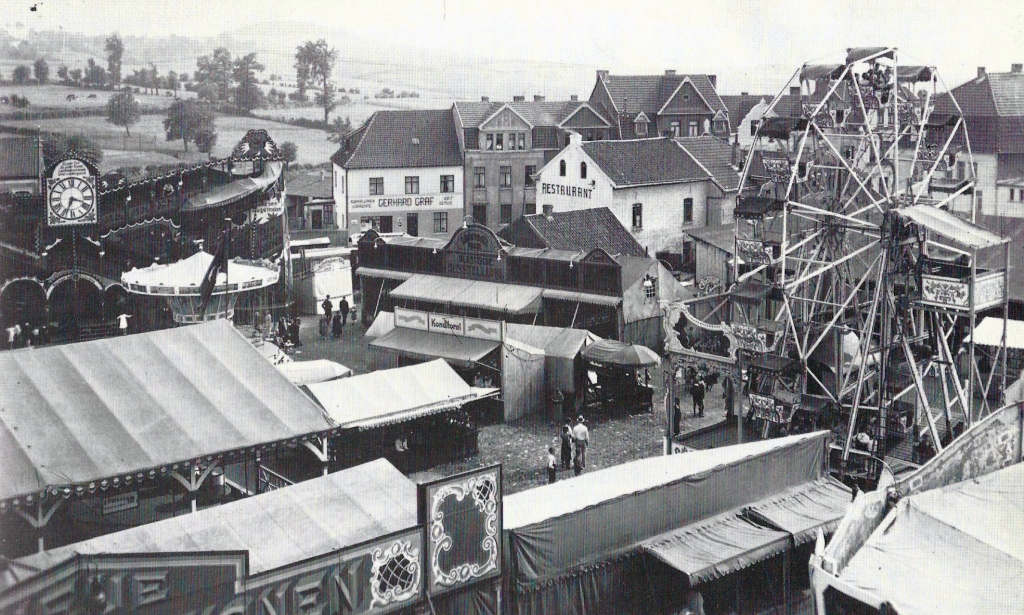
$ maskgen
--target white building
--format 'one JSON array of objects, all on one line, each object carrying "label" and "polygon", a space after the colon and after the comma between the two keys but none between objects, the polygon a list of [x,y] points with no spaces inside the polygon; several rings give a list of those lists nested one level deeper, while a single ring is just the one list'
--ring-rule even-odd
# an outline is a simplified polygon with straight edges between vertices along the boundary
[{"label": "white building", "polygon": [[731,149],[727,143],[712,136],[679,139],[663,138],[585,142],[573,135],[569,144],[539,172],[538,202],[555,212],[607,206],[616,217],[650,253],[681,255],[684,263],[689,261],[686,230],[731,221],[740,174],[730,163]]},{"label": "white building", "polygon": [[340,150],[332,156],[334,198],[339,208],[344,208],[350,235],[372,228],[382,233],[400,232],[414,236],[447,237],[462,223],[464,207],[463,186],[463,159],[450,110],[389,110],[375,112],[364,125],[350,134]]}]

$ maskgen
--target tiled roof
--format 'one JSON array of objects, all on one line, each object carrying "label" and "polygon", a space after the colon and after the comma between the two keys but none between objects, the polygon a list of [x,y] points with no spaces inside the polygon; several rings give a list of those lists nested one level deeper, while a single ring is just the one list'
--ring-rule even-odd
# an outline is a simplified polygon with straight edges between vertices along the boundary
[{"label": "tiled roof", "polygon": [[671,139],[662,137],[648,139],[597,141],[583,143],[582,147],[585,152],[618,187],[637,185],[690,182],[710,179],[709,173],[700,167],[698,163]]},{"label": "tiled roof", "polygon": [[731,224],[723,225],[686,230],[686,234],[692,238],[708,244],[717,248],[731,255],[733,254],[735,246],[735,225]]},{"label": "tiled roof", "polygon": [[545,214],[525,215],[498,233],[500,237],[518,246],[522,240],[529,247],[543,247],[552,249],[589,252],[598,246],[613,255],[645,256],[644,249],[606,206],[587,209],[552,213],[550,220]]},{"label": "tiled roof", "polygon": [[737,129],[741,121],[749,114],[751,109],[763,100],[769,102],[773,99],[773,95],[724,95],[720,96],[727,109],[733,130]]},{"label": "tiled roof", "polygon": [[[1010,265],[1008,287],[1010,301],[1024,302],[1024,219],[1016,218],[989,216],[978,216],[977,224],[1004,237],[1010,238],[1009,248],[1010,252]],[[979,266],[987,268],[998,269],[1005,267],[1005,255],[1002,248],[992,248],[979,251]]]},{"label": "tiled roof", "polygon": [[351,142],[333,155],[331,160],[347,169],[369,169],[382,168],[460,166],[463,161],[450,109],[440,110],[387,110],[375,112],[368,121],[363,132],[355,131],[350,137]]},{"label": "tiled roof", "polygon": [[[543,126],[556,126],[567,118],[581,106],[587,105],[587,101],[533,101],[507,102],[472,102],[460,101],[455,104],[462,122],[463,127],[478,127],[503,107],[507,105],[534,127]],[[603,117],[601,113],[594,110],[596,115]]]},{"label": "tiled roof", "polygon": [[619,113],[643,111],[649,115],[656,114],[669,99],[681,83],[689,77],[695,88],[708,103],[713,111],[728,111],[708,76],[704,74],[676,74],[672,75],[608,75],[602,79]]},{"label": "tiled roof", "polygon": [[988,73],[970,80],[937,97],[933,117],[941,118],[959,114],[949,94],[960,104],[974,151],[988,153],[1024,153],[1024,73]]},{"label": "tiled roof", "polygon": [[717,184],[726,192],[739,190],[740,173],[733,165],[733,149],[728,143],[714,136],[706,135],[704,136],[680,138],[675,139],[677,143],[711,174]]},{"label": "tiled roof", "polygon": [[326,173],[322,176],[318,173],[301,173],[287,176],[287,193],[290,195],[322,199],[333,197],[333,179],[331,173]]},{"label": "tiled roof", "polygon": [[33,136],[7,136],[0,138],[0,179],[18,179],[37,178],[40,173],[40,158],[37,138]]}]

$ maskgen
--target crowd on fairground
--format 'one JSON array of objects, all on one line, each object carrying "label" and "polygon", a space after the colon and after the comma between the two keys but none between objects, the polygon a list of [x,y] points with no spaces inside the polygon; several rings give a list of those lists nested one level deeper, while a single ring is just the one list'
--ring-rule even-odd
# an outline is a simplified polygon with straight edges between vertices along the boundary
[{"label": "crowd on fairground", "polygon": [[[561,459],[561,470],[566,471],[572,469],[575,476],[579,476],[586,466],[586,451],[590,441],[589,430],[586,425],[586,418],[580,414],[574,427],[567,421],[560,432]],[[548,475],[548,483],[556,482],[559,468],[558,461],[555,455],[556,446],[549,446],[546,467]]]},{"label": "crowd on fairground", "polygon": [[325,316],[320,320],[319,327],[320,338],[325,339],[332,336],[336,339],[341,337],[348,320],[352,308],[344,296],[340,299],[337,312],[334,312],[334,305],[329,294],[321,305]]}]

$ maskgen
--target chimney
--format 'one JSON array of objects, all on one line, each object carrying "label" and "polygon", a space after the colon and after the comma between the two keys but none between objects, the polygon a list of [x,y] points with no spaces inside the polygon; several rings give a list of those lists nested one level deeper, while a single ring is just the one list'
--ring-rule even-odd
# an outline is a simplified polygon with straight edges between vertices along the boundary
[{"label": "chimney", "polygon": [[790,95],[793,96],[799,97],[801,93],[800,90],[800,86],[791,86],[790,89]]},{"label": "chimney", "polygon": [[542,95],[534,95],[533,99],[535,103],[536,102],[544,102],[546,99],[546,97]]},{"label": "chimney", "polygon": [[602,70],[600,69],[596,71],[596,78],[599,80],[605,79],[609,76],[609,71],[607,70]]},{"label": "chimney", "polygon": [[713,88],[717,89],[717,75],[716,75],[710,74],[712,75],[707,75],[707,77],[711,84]]},{"label": "chimney", "polygon": [[985,67],[978,67],[977,70],[977,78],[980,79],[984,78],[986,75],[986,71]]},{"label": "chimney", "polygon": [[743,91],[742,93],[741,91],[741,96],[749,96],[749,92],[745,91]]},{"label": "chimney", "polygon": [[738,133],[736,139],[733,143],[731,150],[731,165],[735,167],[739,164],[739,150]]},{"label": "chimney", "polygon": [[553,220],[553,205],[549,204],[544,204],[542,207],[543,214],[549,221]]},{"label": "chimney", "polygon": [[579,101],[578,100],[578,95],[576,94],[572,94],[570,97],[570,101],[575,102]]},{"label": "chimney", "polygon": [[525,100],[525,96],[523,95],[514,95],[513,98],[513,102],[524,102]]},{"label": "chimney", "polygon": [[1024,71],[1024,64],[1019,63],[1011,64],[1011,74],[1022,74]]},{"label": "chimney", "polygon": [[667,76],[675,76],[676,72],[676,70],[670,69],[666,69],[664,73]]},{"label": "chimney", "polygon": [[569,145],[574,146],[581,146],[583,141],[580,133],[569,131]]},{"label": "chimney", "polygon": [[481,102],[490,102],[490,100],[488,96],[481,96]]}]

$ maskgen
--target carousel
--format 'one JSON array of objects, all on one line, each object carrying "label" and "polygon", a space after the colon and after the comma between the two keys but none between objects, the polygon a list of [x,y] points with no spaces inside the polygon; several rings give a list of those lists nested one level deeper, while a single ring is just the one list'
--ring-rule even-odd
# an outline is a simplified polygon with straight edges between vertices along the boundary
[{"label": "carousel", "polygon": [[228,261],[218,274],[208,305],[202,310],[201,284],[215,257],[201,249],[197,254],[171,264],[155,264],[146,268],[134,269],[122,274],[122,283],[129,293],[161,297],[168,301],[175,324],[188,324],[224,318],[233,319],[235,304],[240,293],[266,288],[278,282],[281,272],[277,265],[265,260],[253,261],[235,258]]}]

